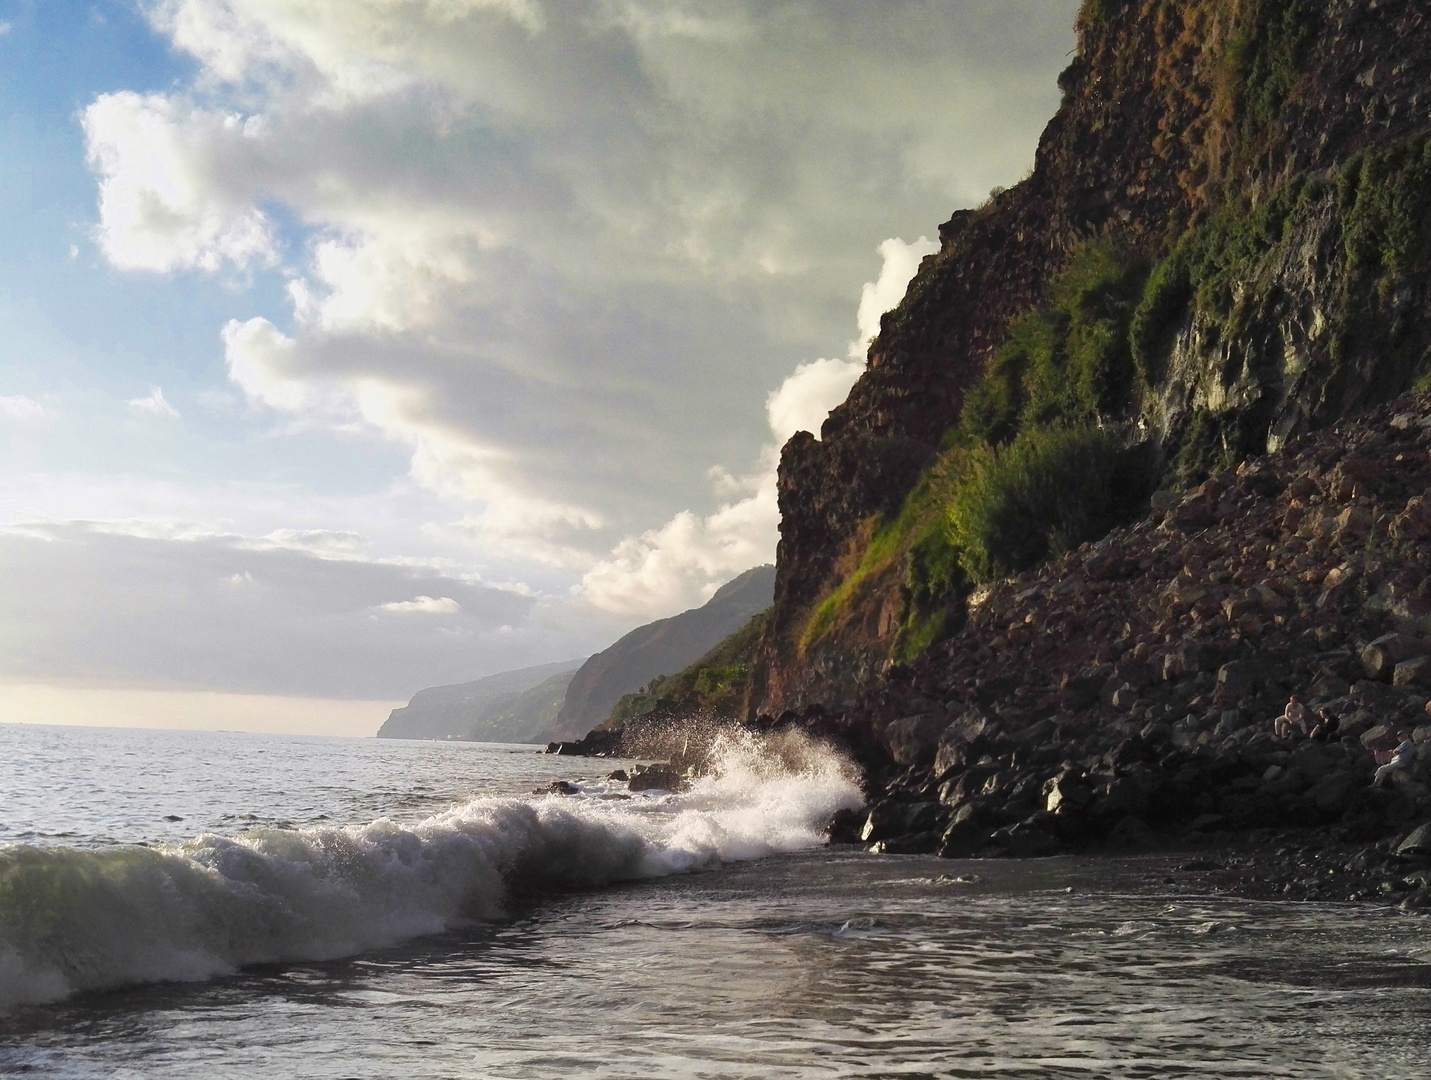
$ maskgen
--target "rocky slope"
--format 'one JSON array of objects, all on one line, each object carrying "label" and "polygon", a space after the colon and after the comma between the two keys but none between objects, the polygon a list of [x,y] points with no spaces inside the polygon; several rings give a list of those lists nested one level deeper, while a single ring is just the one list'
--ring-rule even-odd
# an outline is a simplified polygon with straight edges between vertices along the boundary
[{"label": "rocky slope", "polygon": [[407,706],[394,709],[377,734],[379,738],[448,739],[500,742],[537,742],[552,724],[564,700],[568,683],[583,661],[571,660],[497,674],[467,683],[430,688],[416,693]]},{"label": "rocky slope", "polygon": [[[964,629],[910,665],[893,667],[856,701],[762,720],[760,728],[801,727],[848,745],[869,769],[870,810],[837,823],[836,838],[864,842],[884,851],[1030,855],[1088,848],[1229,844],[1229,833],[1287,845],[1285,894],[1328,897],[1407,892],[1407,906],[1431,905],[1431,825],[1431,729],[1431,397],[1416,394],[1290,443],[1278,452],[1217,474],[1178,498],[1163,492],[1147,517],[1036,571],[976,594]],[[1292,692],[1341,724],[1328,739],[1274,738],[1273,722]],[[1374,788],[1374,752],[1395,745],[1398,730],[1413,734],[1416,761]]]},{"label": "rocky slope", "polygon": [[636,628],[605,650],[589,658],[573,676],[558,717],[548,730],[551,740],[576,739],[604,722],[622,697],[660,677],[680,672],[771,605],[775,569],[769,565],[750,569],[720,588],[704,606]]},{"label": "rocky slope", "polygon": [[[816,439],[801,432],[784,447],[779,476],[781,527],[774,609],[761,643],[747,706],[751,715],[842,699],[870,683],[915,613],[919,567],[907,548],[859,580],[828,627],[812,634],[812,613],[851,579],[873,542],[939,458],[982,379],[987,382],[1021,317],[1043,310],[1066,333],[1070,269],[1095,244],[1124,269],[1102,324],[1123,350],[1093,373],[1093,398],[1054,419],[1099,424],[1146,448],[1168,484],[1192,486],[1213,470],[1282,445],[1402,392],[1425,366],[1431,335],[1431,283],[1427,262],[1431,161],[1424,134],[1431,120],[1431,11],[1411,0],[1089,0],[1080,16],[1078,55],[1060,79],[1065,101],[1043,135],[1031,176],[978,209],[957,212],[940,230],[942,250],[925,260],[900,307],[885,317],[862,378]],[[1073,341],[1060,344],[1053,368],[1076,383]],[[1012,423],[1032,424],[1027,407]],[[960,604],[954,589],[940,603]]]}]

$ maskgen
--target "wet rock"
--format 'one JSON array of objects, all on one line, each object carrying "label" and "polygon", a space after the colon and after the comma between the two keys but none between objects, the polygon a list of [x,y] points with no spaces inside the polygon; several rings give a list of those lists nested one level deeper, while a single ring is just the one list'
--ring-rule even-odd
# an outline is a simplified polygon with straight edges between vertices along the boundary
[{"label": "wet rock", "polygon": [[1046,857],[1057,853],[1062,849],[1063,845],[1059,838],[1039,819],[1030,819],[1014,825],[995,834],[995,841],[1002,841],[1011,855],[1021,858]]},{"label": "wet rock", "polygon": [[833,844],[851,844],[859,842],[861,832],[865,819],[865,814],[859,810],[842,808],[833,815],[828,832],[828,841]]},{"label": "wet rock", "polygon": [[867,843],[900,835],[905,833],[906,805],[892,800],[883,800],[870,808],[858,838],[863,842]]},{"label": "wet rock", "polygon": [[579,794],[579,790],[575,784],[564,780],[557,780],[550,783],[546,789],[546,793],[567,796]]},{"label": "wet rock", "polygon": [[933,830],[937,824],[941,811],[939,804],[930,802],[920,803],[905,803],[887,799],[871,807],[860,834],[860,841],[867,843],[920,833]]},{"label": "wet rock", "polygon": [[1109,832],[1106,843],[1114,850],[1144,850],[1157,846],[1158,836],[1151,827],[1139,817],[1132,815],[1127,815]]},{"label": "wet rock", "polygon": [[617,782],[626,782],[630,779],[629,775],[625,770],[617,769],[607,774],[606,779]]},{"label": "wet rock", "polygon": [[1068,813],[1085,808],[1093,801],[1093,791],[1086,779],[1080,774],[1066,771],[1048,781],[1044,786],[1045,810],[1050,813]]},{"label": "wet rock", "polygon": [[941,846],[941,834],[935,831],[909,834],[876,842],[870,846],[869,851],[876,854],[903,854],[907,855],[930,854],[937,852]]},{"label": "wet rock", "polygon": [[964,814],[962,809],[941,836],[939,854],[947,858],[968,858],[989,844],[990,831],[986,825],[979,821],[976,814]]},{"label": "wet rock", "polygon": [[1431,888],[1422,888],[1409,893],[1398,906],[1400,910],[1407,912],[1418,912],[1431,908]]},{"label": "wet rock", "polygon": [[683,775],[670,765],[634,766],[628,783],[629,790],[635,792],[650,790],[663,790],[673,792],[683,791],[688,785]]}]

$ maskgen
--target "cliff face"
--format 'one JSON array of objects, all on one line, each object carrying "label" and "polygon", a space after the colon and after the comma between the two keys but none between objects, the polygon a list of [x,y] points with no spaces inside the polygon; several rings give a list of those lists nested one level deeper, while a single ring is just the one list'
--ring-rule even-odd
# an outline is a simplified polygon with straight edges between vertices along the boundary
[{"label": "cliff face", "polygon": [[779,478],[781,526],[773,611],[758,652],[747,708],[768,714],[847,696],[871,681],[909,604],[905,570],[896,564],[862,582],[833,631],[812,637],[807,627],[812,609],[848,577],[875,525],[896,515],[930,465],[1015,318],[1049,304],[1062,274],[1091,242],[1116,250],[1143,275],[1129,334],[1138,377],[1097,419],[1152,447],[1167,483],[1185,483],[1399,393],[1425,366],[1430,333],[1431,153],[1419,138],[1431,122],[1431,14],[1424,3],[1379,0],[1089,0],[1079,18],[1079,55],[1060,78],[1065,100],[1042,137],[1031,176],[976,210],[959,211],[940,228],[941,250],[925,260],[899,308],[885,316],[862,378],[815,438],[799,433],[783,449]]}]

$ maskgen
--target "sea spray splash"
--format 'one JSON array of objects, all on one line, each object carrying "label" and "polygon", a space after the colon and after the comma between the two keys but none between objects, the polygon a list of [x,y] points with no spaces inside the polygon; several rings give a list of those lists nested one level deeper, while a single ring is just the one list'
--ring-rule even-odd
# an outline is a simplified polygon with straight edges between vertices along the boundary
[{"label": "sea spray splash", "polygon": [[60,999],[74,992],[154,981],[201,979],[256,963],[329,959],[391,945],[467,922],[500,917],[511,891],[583,886],[675,873],[816,846],[833,811],[862,802],[854,768],[834,752],[793,734],[766,740],[738,734],[719,737],[707,773],[685,793],[609,801],[594,797],[473,800],[408,828],[383,819],[361,827],[252,831],[235,838],[204,835],[176,849],[129,847],[98,851],[20,846],[0,849],[0,1010]]}]

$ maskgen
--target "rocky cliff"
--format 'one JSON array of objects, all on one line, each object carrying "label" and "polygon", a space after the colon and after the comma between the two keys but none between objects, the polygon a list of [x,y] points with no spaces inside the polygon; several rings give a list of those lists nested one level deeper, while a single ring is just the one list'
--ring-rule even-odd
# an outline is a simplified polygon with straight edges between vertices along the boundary
[{"label": "rocky cliff", "polygon": [[[1404,397],[1215,475],[1138,521],[1032,571],[978,591],[961,630],[836,708],[815,707],[759,726],[798,726],[852,748],[866,766],[871,807],[836,823],[834,836],[883,851],[978,855],[1044,855],[1067,850],[1164,846],[1225,848],[1235,832],[1262,848],[1259,861],[1282,897],[1404,896],[1407,908],[1431,908],[1431,443],[1431,397],[1424,392]],[[1311,714],[1306,727],[1279,734],[1273,722],[1294,693]],[[1412,749],[1378,777],[1378,764],[1403,742]]]},{"label": "rocky cliff", "polygon": [[1064,102],[1044,133],[1029,178],[940,226],[941,251],[927,258],[869,350],[867,371],[816,438],[798,433],[783,449],[779,477],[781,528],[773,610],[759,647],[746,708],[754,715],[844,699],[873,684],[881,666],[957,629],[970,588],[969,559],[949,547],[939,495],[944,475],[989,458],[1037,427],[1091,425],[1146,453],[1152,488],[1190,488],[1208,475],[1392,397],[1426,369],[1431,332],[1431,143],[1431,10],[1410,0],[1088,0],[1079,16],[1079,52],[1060,79]]}]

